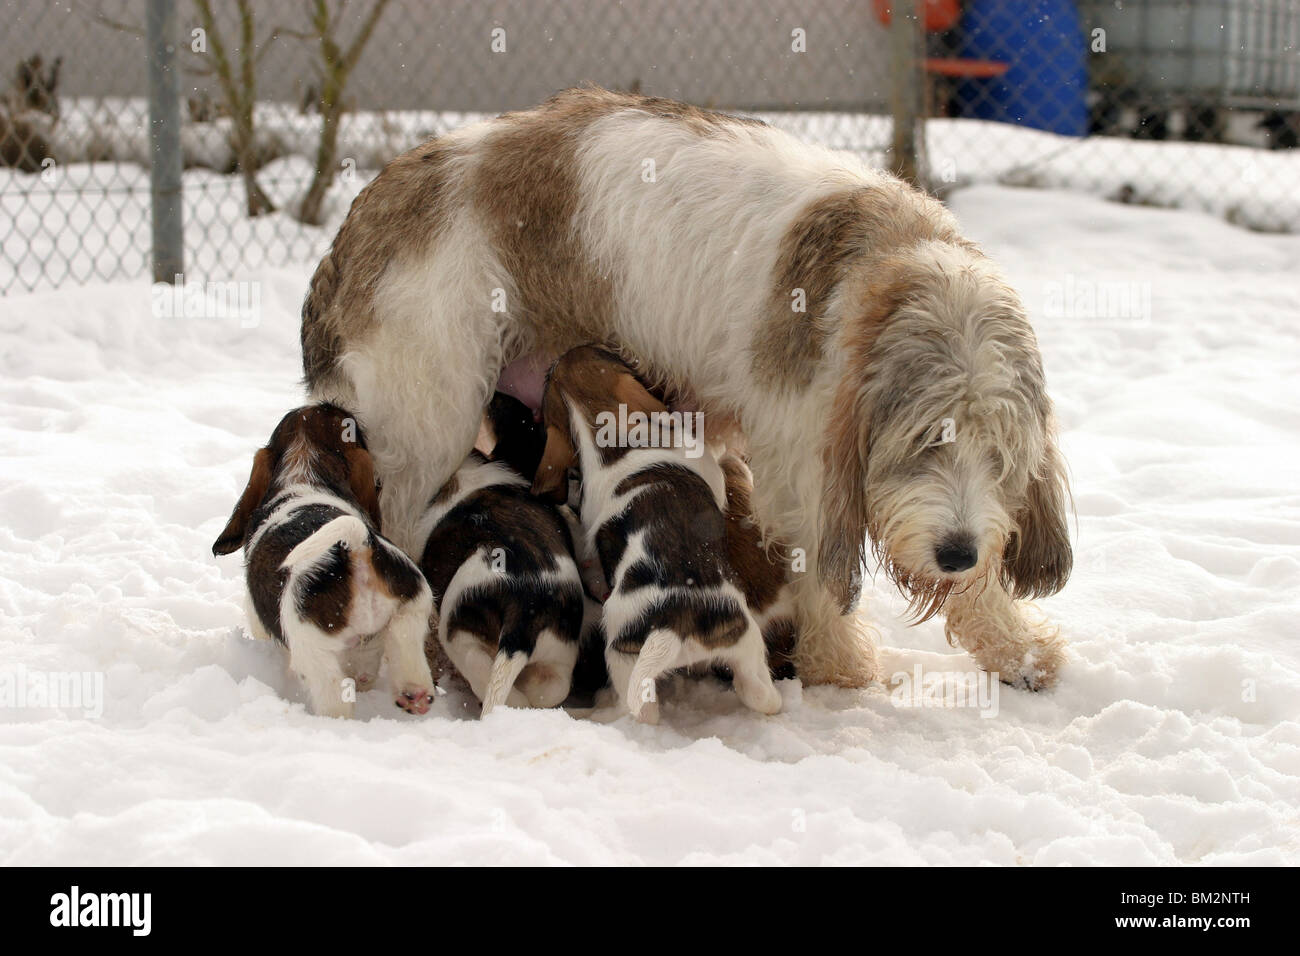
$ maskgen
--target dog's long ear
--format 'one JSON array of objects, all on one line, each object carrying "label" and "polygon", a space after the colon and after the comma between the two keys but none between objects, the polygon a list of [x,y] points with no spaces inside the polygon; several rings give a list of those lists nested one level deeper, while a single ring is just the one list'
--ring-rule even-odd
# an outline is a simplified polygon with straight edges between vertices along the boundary
[{"label": "dog's long ear", "polygon": [[379,489],[377,485],[372,457],[367,450],[355,442],[347,446],[344,453],[348,464],[350,489],[354,497],[371,518],[376,529],[382,530],[382,516],[379,499]]},{"label": "dog's long ear", "polygon": [[233,511],[225,527],[212,547],[213,555],[226,555],[236,550],[242,545],[249,520],[253,512],[263,500],[268,489],[271,479],[271,451],[263,447],[256,454],[248,483]]},{"label": "dog's long ear", "polygon": [[628,413],[642,413],[652,420],[658,420],[667,433],[666,440],[675,444],[682,437],[677,433],[678,427],[664,402],[654,395],[633,372],[625,370],[618,372],[613,389],[613,394],[617,402],[626,407]]},{"label": "dog's long ear", "polygon": [[636,411],[647,414],[664,413],[668,411],[667,406],[650,392],[640,380],[631,371],[620,371],[616,380],[613,391],[616,401],[626,406],[629,413]]},{"label": "dog's long ear", "polygon": [[568,470],[577,464],[577,453],[570,434],[570,415],[567,401],[556,384],[548,382],[543,399],[543,421],[545,425],[545,443],[541,458],[536,470],[532,487],[532,494],[557,503],[563,503],[568,497]]},{"label": "dog's long ear", "polygon": [[526,404],[505,393],[496,392],[489,403],[485,414],[493,435],[494,442],[490,454],[491,460],[504,462],[524,477],[535,475],[543,453],[547,438],[545,428],[535,419],[531,410]]},{"label": "dog's long ear", "polygon": [[547,424],[545,447],[533,481],[532,493],[545,499],[559,503],[566,501],[568,490],[568,469],[576,464],[577,456],[566,425]]},{"label": "dog's long ear", "polygon": [[861,567],[865,557],[867,534],[866,485],[866,423],[856,389],[844,385],[836,396],[823,449],[823,481],[817,559],[818,575],[837,600],[843,613],[848,613],[856,602],[861,586]]},{"label": "dog's long ear", "polygon": [[1029,480],[1025,506],[1016,516],[1018,527],[1008,542],[1004,558],[1003,578],[1009,592],[1017,599],[1048,596],[1064,587],[1072,569],[1072,551],[1069,538],[1066,507],[1069,491],[1065,463],[1051,439],[1039,467]]}]

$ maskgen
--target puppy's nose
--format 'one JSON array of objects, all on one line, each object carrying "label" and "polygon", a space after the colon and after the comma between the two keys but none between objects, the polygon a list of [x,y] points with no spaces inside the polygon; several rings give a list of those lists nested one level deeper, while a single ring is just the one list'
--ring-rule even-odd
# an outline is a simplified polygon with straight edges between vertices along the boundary
[{"label": "puppy's nose", "polygon": [[941,570],[946,573],[956,573],[967,570],[977,564],[978,552],[973,543],[967,540],[946,543],[938,548],[935,553],[936,562]]}]

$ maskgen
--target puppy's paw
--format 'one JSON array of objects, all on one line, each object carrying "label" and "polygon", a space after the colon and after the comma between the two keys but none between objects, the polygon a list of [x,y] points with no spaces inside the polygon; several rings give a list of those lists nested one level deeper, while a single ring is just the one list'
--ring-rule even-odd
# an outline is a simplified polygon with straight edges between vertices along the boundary
[{"label": "puppy's paw", "polygon": [[769,683],[766,687],[761,687],[747,695],[744,701],[749,708],[759,713],[767,715],[773,715],[779,713],[782,709],[783,703],[781,695],[778,689]]},{"label": "puppy's paw", "polygon": [[433,692],[429,688],[408,686],[398,691],[395,696],[395,705],[411,714],[422,715],[428,713],[432,705],[434,698]]},{"label": "puppy's paw", "polygon": [[639,710],[633,712],[633,716],[638,722],[650,725],[657,725],[660,720],[660,709],[657,701],[650,701],[641,703]]}]

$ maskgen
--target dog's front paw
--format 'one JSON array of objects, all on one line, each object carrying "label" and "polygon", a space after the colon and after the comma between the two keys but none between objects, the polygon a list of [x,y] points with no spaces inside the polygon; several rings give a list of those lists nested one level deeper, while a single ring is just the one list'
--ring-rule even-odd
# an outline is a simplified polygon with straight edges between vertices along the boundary
[{"label": "dog's front paw", "polygon": [[1067,658],[1065,642],[1054,633],[1043,640],[1036,639],[1025,655],[1022,667],[1022,678],[1026,687],[1031,690],[1043,690],[1053,687],[1058,682],[1061,670]]},{"label": "dog's front paw", "polygon": [[1043,623],[1036,626],[1026,625],[1025,641],[1012,648],[1002,663],[1002,668],[999,676],[1002,681],[1012,686],[1033,691],[1045,690],[1055,686],[1059,679],[1061,670],[1067,658],[1066,645],[1056,629]]}]

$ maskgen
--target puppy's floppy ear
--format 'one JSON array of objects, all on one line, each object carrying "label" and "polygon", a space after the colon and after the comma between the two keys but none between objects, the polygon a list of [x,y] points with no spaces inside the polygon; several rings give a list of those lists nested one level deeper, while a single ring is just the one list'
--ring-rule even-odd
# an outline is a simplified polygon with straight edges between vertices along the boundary
[{"label": "puppy's floppy ear", "polygon": [[233,511],[225,527],[212,547],[212,554],[217,555],[226,555],[238,549],[243,543],[248,522],[254,510],[259,506],[266,494],[271,480],[271,451],[267,448],[261,448],[256,454],[248,483]]},{"label": "puppy's floppy ear", "polygon": [[532,487],[532,494],[555,502],[565,502],[568,492],[568,469],[577,463],[576,451],[566,427],[548,424],[546,428],[546,441],[544,450],[536,471]]},{"label": "puppy's floppy ear", "polygon": [[376,529],[382,530],[382,516],[380,507],[379,496],[372,457],[366,449],[355,443],[347,444],[344,454],[348,465],[350,489],[354,497],[371,518]]},{"label": "puppy's floppy ear", "polygon": [[629,412],[638,411],[646,414],[665,413],[669,410],[664,403],[651,394],[642,382],[630,371],[624,370],[619,372],[613,390],[617,402],[626,406]]},{"label": "puppy's floppy ear", "polygon": [[1050,439],[1043,458],[1028,484],[1025,506],[1016,516],[1018,526],[1008,542],[1003,561],[1003,580],[1009,592],[1017,599],[1043,597],[1056,593],[1064,586],[1072,569],[1072,551],[1069,538],[1066,508],[1069,491],[1064,460]]},{"label": "puppy's floppy ear", "polygon": [[577,453],[571,437],[568,404],[559,387],[548,381],[543,398],[543,419],[545,426],[545,444],[540,461],[537,466],[532,487],[532,494],[557,503],[564,502],[568,495],[568,469],[577,464]]},{"label": "puppy's floppy ear", "polygon": [[868,523],[866,505],[866,426],[855,389],[842,387],[833,406],[823,452],[823,485],[820,516],[817,573],[839,603],[842,613],[848,613],[856,603],[861,587],[861,567],[865,557]]},{"label": "puppy's floppy ear", "polygon": [[535,419],[531,409],[524,403],[502,392],[495,392],[485,414],[493,439],[490,455],[491,460],[504,462],[523,476],[534,475],[538,468],[547,438],[545,428]]}]

